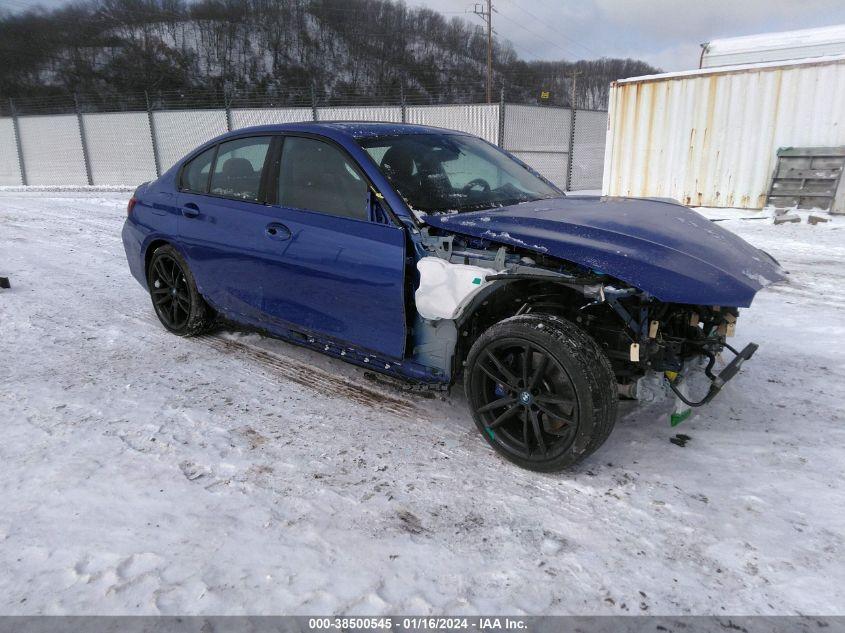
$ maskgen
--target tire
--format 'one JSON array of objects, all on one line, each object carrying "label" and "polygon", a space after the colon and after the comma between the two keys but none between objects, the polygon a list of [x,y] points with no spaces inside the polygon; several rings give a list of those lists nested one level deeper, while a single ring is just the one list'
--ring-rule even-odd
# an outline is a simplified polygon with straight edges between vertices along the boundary
[{"label": "tire", "polygon": [[171,332],[184,337],[195,336],[208,330],[213,320],[213,312],[199,293],[195,281],[186,261],[176,249],[168,244],[155,249],[147,273],[148,287],[155,312],[163,326]]},{"label": "tire", "polygon": [[528,314],[505,319],[482,333],[469,352],[465,370],[465,391],[477,428],[494,449],[509,460],[526,469],[547,472],[563,470],[586,458],[605,442],[615,424],[618,395],[617,382],[607,356],[588,334],[572,323],[556,316],[544,314]]}]

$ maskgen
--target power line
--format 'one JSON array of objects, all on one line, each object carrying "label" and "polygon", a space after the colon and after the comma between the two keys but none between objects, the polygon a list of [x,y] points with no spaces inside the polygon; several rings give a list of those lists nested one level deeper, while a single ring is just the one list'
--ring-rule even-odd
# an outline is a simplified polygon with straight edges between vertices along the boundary
[{"label": "power line", "polygon": [[558,44],[544,37],[540,34],[525,26],[512,18],[502,14],[503,18],[511,22],[517,26],[537,37],[561,51],[567,56],[578,57],[571,50],[565,49]]},{"label": "power line", "polygon": [[[548,25],[548,21],[541,18],[515,2],[517,0],[511,0],[514,7],[522,11],[536,20],[540,24],[544,26],[551,31],[551,27]],[[589,53],[598,57],[602,57],[599,53],[573,38],[569,37],[565,34],[557,31],[555,34],[579,46]]]}]

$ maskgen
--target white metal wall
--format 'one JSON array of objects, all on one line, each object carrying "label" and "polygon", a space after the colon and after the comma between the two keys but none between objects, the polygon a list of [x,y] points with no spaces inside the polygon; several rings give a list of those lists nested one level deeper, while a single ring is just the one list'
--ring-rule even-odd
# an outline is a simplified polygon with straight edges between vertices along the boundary
[{"label": "white metal wall", "polygon": [[129,113],[83,114],[85,132],[90,160],[93,182],[99,184],[105,183],[112,184],[135,185],[148,180],[155,179],[156,175],[148,115],[144,113]]},{"label": "white metal wall", "polygon": [[572,169],[570,189],[575,191],[580,190],[599,190],[602,186],[602,176],[608,120],[607,112],[600,111],[576,110],[573,147],[578,149],[573,152]]},{"label": "white metal wall", "polygon": [[160,163],[162,173],[168,169],[180,159],[201,144],[227,131],[226,110],[192,110],[190,111],[158,111],[153,113],[159,149]]},{"label": "white metal wall", "polygon": [[393,107],[387,106],[377,107],[367,107],[332,107],[318,108],[317,113],[317,117],[319,121],[368,121],[401,122],[402,118],[402,111],[401,107]]},{"label": "white metal wall", "polygon": [[445,105],[423,106],[407,106],[406,111],[406,119],[408,123],[419,124],[460,130],[483,138],[494,144],[498,143],[499,113],[499,104],[481,104],[479,105]]},{"label": "white metal wall", "polygon": [[[133,185],[156,177],[153,140],[147,112],[82,114],[93,185]],[[87,178],[77,115],[19,116],[27,184],[86,184]],[[565,186],[570,137],[570,113],[569,109],[513,105],[507,105],[504,112],[504,146],[561,187]],[[194,148],[227,130],[226,110],[153,111],[153,124],[161,172],[165,171]],[[495,144],[499,142],[500,104],[469,104],[465,105],[406,106],[407,122],[460,130],[480,136]],[[313,121],[314,110],[301,108],[238,108],[230,111],[231,125],[235,129],[262,124]],[[343,120],[402,121],[402,110],[400,106],[320,107],[317,112],[318,120]],[[0,184],[22,184],[11,118],[0,118]],[[576,135],[585,145],[583,151],[575,144],[573,174],[580,188],[591,187],[578,179],[583,161],[587,172],[593,168],[589,153],[596,151],[588,134],[579,132],[579,121],[576,116]]]},{"label": "white metal wall", "polygon": [[13,118],[0,118],[0,185],[22,185],[20,167],[18,160],[17,149],[15,140]]},{"label": "white metal wall", "polygon": [[309,121],[313,120],[313,112],[311,108],[266,108],[268,109],[254,108],[250,109],[245,108],[231,110],[232,124],[234,129],[258,125],[279,124]]},{"label": "white metal wall", "polygon": [[570,109],[507,104],[505,111],[503,147],[561,188],[566,188],[570,135],[571,113]]},{"label": "white metal wall", "polygon": [[610,195],[670,197],[694,206],[760,208],[764,205],[778,147],[839,146],[845,144],[845,57],[821,61],[697,71],[616,82],[611,88],[608,138],[604,164],[603,193]]},{"label": "white metal wall", "polygon": [[22,152],[29,184],[50,185],[64,185],[87,184],[87,177],[77,116],[73,115],[49,116],[24,116],[18,118],[22,145]]}]

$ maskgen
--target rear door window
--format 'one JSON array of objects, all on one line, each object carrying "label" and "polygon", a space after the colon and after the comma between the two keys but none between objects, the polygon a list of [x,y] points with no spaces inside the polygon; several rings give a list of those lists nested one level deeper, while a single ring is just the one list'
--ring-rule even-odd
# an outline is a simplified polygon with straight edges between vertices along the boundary
[{"label": "rear door window", "polygon": [[216,148],[216,146],[203,152],[186,164],[182,172],[180,189],[198,193],[206,193],[208,189],[209,175]]},{"label": "rear door window", "polygon": [[210,193],[216,195],[245,200],[258,201],[263,167],[271,141],[271,137],[250,137],[220,143],[211,182]]},{"label": "rear door window", "polygon": [[368,185],[353,160],[333,145],[316,139],[300,137],[286,137],[283,144],[278,182],[277,203],[282,206],[315,211],[337,216],[365,220],[369,219],[368,202]]}]

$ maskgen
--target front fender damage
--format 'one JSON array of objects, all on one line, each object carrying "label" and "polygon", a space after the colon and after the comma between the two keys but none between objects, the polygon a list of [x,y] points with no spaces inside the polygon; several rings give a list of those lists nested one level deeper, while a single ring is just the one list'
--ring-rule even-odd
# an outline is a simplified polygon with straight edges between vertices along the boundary
[{"label": "front fender damage", "polygon": [[[658,392],[674,395],[677,405],[673,422],[688,417],[690,408],[708,403],[757,348],[753,344],[741,351],[734,350],[725,339],[735,333],[738,308],[667,303],[611,277],[558,260],[501,247],[494,251],[452,236],[436,237],[424,232],[417,268],[419,278],[415,294],[417,313],[412,335],[415,361],[440,368],[451,382],[460,374],[463,359],[476,338],[490,325],[507,317],[533,312],[549,312],[577,323],[601,345],[614,367],[621,397],[649,401]],[[692,369],[700,364],[709,381],[705,396],[691,396],[701,390],[693,386]],[[737,356],[718,376],[712,371],[718,355],[726,348]]]}]

